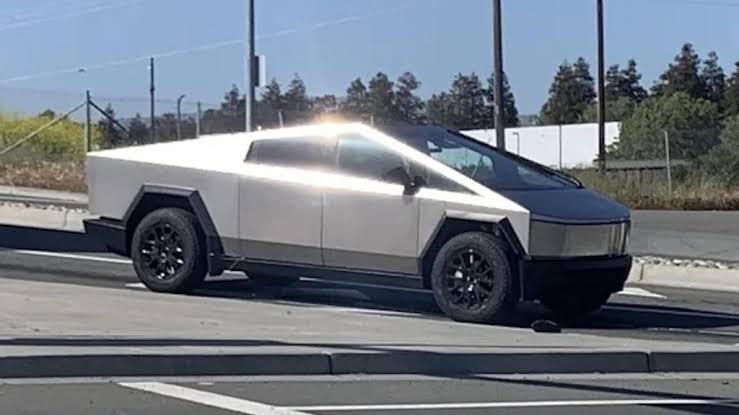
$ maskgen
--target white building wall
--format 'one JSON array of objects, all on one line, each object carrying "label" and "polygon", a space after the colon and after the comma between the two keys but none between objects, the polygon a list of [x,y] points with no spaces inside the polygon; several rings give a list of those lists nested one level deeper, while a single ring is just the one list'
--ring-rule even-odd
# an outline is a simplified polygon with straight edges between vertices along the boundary
[{"label": "white building wall", "polygon": [[[506,142],[506,150],[545,165],[557,168],[594,167],[598,152],[598,126],[596,122],[587,124],[576,124],[557,126],[525,127],[507,128],[505,132]],[[495,130],[469,130],[462,133],[479,140],[495,146]],[[620,122],[615,122],[606,123],[606,146],[616,142],[620,133]]]}]

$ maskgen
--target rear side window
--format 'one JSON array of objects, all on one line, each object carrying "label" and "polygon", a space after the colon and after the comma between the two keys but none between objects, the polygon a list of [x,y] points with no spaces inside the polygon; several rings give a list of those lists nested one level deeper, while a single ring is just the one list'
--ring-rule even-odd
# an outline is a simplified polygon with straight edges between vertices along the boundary
[{"label": "rear side window", "polygon": [[321,137],[302,137],[300,138],[272,139],[258,140],[253,142],[247,155],[246,161],[255,163],[296,168],[326,170],[334,168],[335,152],[335,141]]}]

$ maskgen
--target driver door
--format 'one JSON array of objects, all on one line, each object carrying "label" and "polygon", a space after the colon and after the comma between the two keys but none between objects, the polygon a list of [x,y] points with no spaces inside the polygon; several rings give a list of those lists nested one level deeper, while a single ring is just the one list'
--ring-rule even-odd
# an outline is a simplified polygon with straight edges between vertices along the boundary
[{"label": "driver door", "polygon": [[418,198],[404,194],[404,185],[393,181],[393,174],[387,174],[400,167],[407,170],[407,164],[401,155],[378,143],[360,135],[341,135],[337,139],[337,161],[338,173],[347,180],[338,180],[336,185],[325,189],[323,199],[322,250],[325,265],[352,269],[407,274],[415,274],[419,272],[417,257],[418,241],[418,224],[420,204]]}]

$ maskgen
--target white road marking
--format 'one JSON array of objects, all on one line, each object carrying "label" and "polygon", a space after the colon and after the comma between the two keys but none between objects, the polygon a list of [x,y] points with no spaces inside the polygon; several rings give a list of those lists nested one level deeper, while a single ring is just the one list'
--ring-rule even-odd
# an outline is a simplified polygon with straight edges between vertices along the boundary
[{"label": "white road marking", "polygon": [[426,315],[419,313],[403,312],[390,310],[376,309],[367,309],[348,307],[339,307],[328,306],[324,307],[319,307],[312,309],[314,310],[334,312],[339,312],[346,313],[344,312],[372,315],[388,315],[404,317],[427,317]]},{"label": "white road marking", "polygon": [[634,287],[626,287],[621,291],[616,294],[618,295],[633,296],[649,298],[662,299],[666,299],[667,297],[663,295],[649,291],[645,289]]},{"label": "white road marking", "polygon": [[152,393],[216,408],[223,409],[242,414],[259,415],[308,415],[303,412],[293,409],[273,406],[256,402],[198,390],[175,385],[156,382],[124,382],[117,385],[129,388]]},{"label": "white road marking", "polygon": [[666,405],[678,406],[693,405],[733,405],[739,403],[737,400],[687,399],[635,399],[631,400],[583,400],[561,401],[536,401],[514,402],[489,402],[467,403],[416,404],[388,404],[366,405],[325,405],[290,407],[289,409],[304,411],[317,411],[321,412],[340,411],[389,411],[422,410],[469,409],[496,408],[526,408],[549,407],[584,407],[607,406]]},{"label": "white road marking", "polygon": [[62,258],[88,261],[109,263],[130,265],[132,263],[130,259],[122,259],[91,256],[53,252],[29,250],[10,250],[10,252],[28,255]]},{"label": "white road marking", "polygon": [[146,287],[143,283],[137,282],[139,283],[129,283],[125,284],[125,287],[129,288],[140,289],[146,289]]}]

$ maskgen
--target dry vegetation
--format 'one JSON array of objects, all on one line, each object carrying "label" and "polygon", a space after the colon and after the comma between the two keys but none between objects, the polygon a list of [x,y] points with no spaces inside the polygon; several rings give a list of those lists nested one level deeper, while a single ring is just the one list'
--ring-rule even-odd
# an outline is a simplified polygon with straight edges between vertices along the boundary
[{"label": "dry vegetation", "polygon": [[57,162],[20,162],[4,163],[0,164],[0,185],[18,186],[39,188],[68,191],[77,192],[87,192],[87,187],[85,182],[84,163],[79,161],[59,161]]}]

